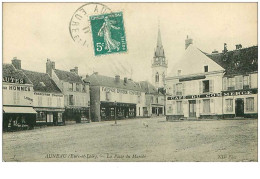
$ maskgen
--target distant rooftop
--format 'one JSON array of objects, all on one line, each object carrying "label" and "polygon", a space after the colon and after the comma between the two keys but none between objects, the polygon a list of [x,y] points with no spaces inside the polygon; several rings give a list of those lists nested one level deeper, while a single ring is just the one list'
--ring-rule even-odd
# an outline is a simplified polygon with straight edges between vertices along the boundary
[{"label": "distant rooftop", "polygon": [[59,79],[67,82],[76,83],[83,83],[81,77],[74,72],[70,72],[56,69],[54,69],[55,74],[56,74]]}]

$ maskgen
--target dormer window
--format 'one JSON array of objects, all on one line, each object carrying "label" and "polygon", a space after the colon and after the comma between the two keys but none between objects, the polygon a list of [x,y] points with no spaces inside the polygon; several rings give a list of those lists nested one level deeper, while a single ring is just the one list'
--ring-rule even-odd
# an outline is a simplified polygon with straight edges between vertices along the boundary
[{"label": "dormer window", "polygon": [[45,86],[44,82],[40,82],[41,86],[45,87],[46,85]]}]

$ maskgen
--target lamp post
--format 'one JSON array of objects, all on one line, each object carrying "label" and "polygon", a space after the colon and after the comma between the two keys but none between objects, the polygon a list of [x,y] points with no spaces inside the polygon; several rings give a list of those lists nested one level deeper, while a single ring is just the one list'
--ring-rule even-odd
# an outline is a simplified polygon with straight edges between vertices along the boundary
[{"label": "lamp post", "polygon": [[116,120],[117,110],[117,106],[116,108],[117,102],[116,101],[114,102],[115,106],[115,124],[117,124],[117,118]]}]

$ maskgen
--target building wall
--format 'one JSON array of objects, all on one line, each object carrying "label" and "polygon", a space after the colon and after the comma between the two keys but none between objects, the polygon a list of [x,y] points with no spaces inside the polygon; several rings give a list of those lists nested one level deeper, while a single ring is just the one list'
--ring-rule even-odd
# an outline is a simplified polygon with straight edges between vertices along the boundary
[{"label": "building wall", "polygon": [[[131,103],[136,104],[136,116],[143,116],[143,108],[145,105],[146,100],[145,99],[145,93],[143,92],[130,90],[122,89],[117,88],[100,86],[100,101],[112,102],[123,103]],[[139,111],[140,108],[140,113]],[[91,89],[92,91],[92,88]]]},{"label": "building wall", "polygon": [[33,107],[39,107],[56,108],[64,108],[64,95],[62,94],[51,93],[39,92],[34,92],[33,101]]},{"label": "building wall", "polygon": [[24,84],[12,84],[3,82],[2,84],[4,85],[2,86],[3,92],[3,105],[8,105],[27,106],[32,106],[33,104],[33,96],[34,92],[33,87],[32,85]]},{"label": "building wall", "polygon": [[90,105],[91,115],[91,119],[94,123],[95,122],[101,121],[100,112],[100,87],[98,86],[91,86],[90,89]]}]

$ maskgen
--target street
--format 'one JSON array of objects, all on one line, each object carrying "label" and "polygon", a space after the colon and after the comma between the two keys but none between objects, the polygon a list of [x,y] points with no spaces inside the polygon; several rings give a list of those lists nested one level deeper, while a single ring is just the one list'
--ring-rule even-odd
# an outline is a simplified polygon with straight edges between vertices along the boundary
[{"label": "street", "polygon": [[215,161],[219,162],[234,161],[257,161],[257,119],[233,120],[188,121],[167,122],[164,116],[157,118],[145,118],[122,120],[117,121],[117,126],[114,121],[76,124],[72,125],[48,127],[32,130],[3,133],[3,159],[6,161],[69,161],[90,161],[94,162],[99,161],[161,161],[177,162],[192,161]]}]

